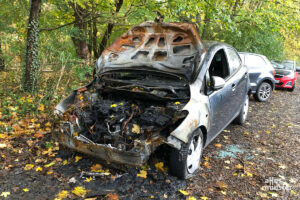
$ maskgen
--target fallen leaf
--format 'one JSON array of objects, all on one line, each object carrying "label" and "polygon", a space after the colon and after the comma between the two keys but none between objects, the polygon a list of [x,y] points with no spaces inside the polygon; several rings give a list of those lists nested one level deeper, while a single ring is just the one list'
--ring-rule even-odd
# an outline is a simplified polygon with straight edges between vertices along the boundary
[{"label": "fallen leaf", "polygon": [[230,160],[226,160],[224,161],[226,164],[230,164],[231,163]]},{"label": "fallen leaf", "polygon": [[272,132],[269,131],[265,131],[265,133],[270,134]]},{"label": "fallen leaf", "polygon": [[249,177],[253,177],[253,175],[254,174],[250,173],[245,174]]},{"label": "fallen leaf", "polygon": [[43,166],[47,168],[48,168],[54,165],[55,163],[55,161],[53,161],[50,163]]},{"label": "fallen leaf", "polygon": [[39,111],[44,111],[44,105],[42,103],[38,108]]},{"label": "fallen leaf", "polygon": [[83,158],[80,156],[75,156],[75,162],[77,162]]},{"label": "fallen leaf", "polygon": [[292,195],[296,195],[297,193],[293,190],[290,191]]},{"label": "fallen leaf", "polygon": [[72,190],[72,193],[80,197],[85,197],[85,196],[87,192],[85,188],[80,186],[76,187]]},{"label": "fallen leaf", "polygon": [[133,133],[140,134],[140,130],[141,132],[140,127],[140,126],[136,124],[133,124],[132,130],[131,130]]},{"label": "fallen leaf", "polygon": [[28,192],[30,190],[28,188],[24,188],[23,190],[24,192]]},{"label": "fallen leaf", "polygon": [[38,171],[42,171],[42,167],[38,166],[38,168],[37,166],[35,170],[38,172]]},{"label": "fallen leaf", "polygon": [[221,181],[217,181],[216,183],[219,188],[222,189],[227,189],[227,185],[223,182]]},{"label": "fallen leaf", "polygon": [[103,168],[102,170],[102,165],[98,164],[94,164],[96,165],[91,166],[91,171],[94,172],[104,172]]},{"label": "fallen leaf", "polygon": [[30,170],[35,166],[33,164],[26,164],[24,168],[24,170],[27,170],[25,171]]},{"label": "fallen leaf", "polygon": [[187,191],[183,190],[180,189],[179,192],[184,195],[185,195],[185,196],[189,194]]},{"label": "fallen leaf", "polygon": [[214,146],[218,147],[219,148],[223,147],[222,146],[222,144],[215,144]]},{"label": "fallen leaf", "polygon": [[201,200],[208,200],[208,197],[204,196],[200,197]]},{"label": "fallen leaf", "polygon": [[226,192],[226,191],[221,190],[220,192],[224,195],[228,194]]},{"label": "fallen leaf", "polygon": [[6,148],[8,146],[6,144],[0,143],[0,150],[2,148]]},{"label": "fallen leaf", "polygon": [[197,200],[195,197],[191,196],[190,196],[186,199],[189,200]]},{"label": "fallen leaf", "polygon": [[83,181],[86,182],[90,182],[94,179],[91,177],[87,178]]},{"label": "fallen leaf", "polygon": [[163,172],[166,172],[167,170],[168,169],[164,168],[164,163],[163,162],[159,162],[155,164],[156,169]]},{"label": "fallen leaf", "polygon": [[2,192],[0,195],[1,196],[5,198],[10,195],[10,192]]},{"label": "fallen leaf", "polygon": [[63,199],[68,197],[68,191],[64,190],[62,190],[58,195],[57,193],[57,197],[60,199]]},{"label": "fallen leaf", "polygon": [[204,162],[203,166],[209,169],[212,167],[210,166],[209,162],[205,161],[207,162]]},{"label": "fallen leaf", "polygon": [[243,166],[239,164],[234,166],[236,167],[235,168],[239,169],[243,169]]},{"label": "fallen leaf", "polygon": [[113,193],[114,194],[111,193],[107,195],[108,199],[111,200],[119,200],[119,198],[117,194]]},{"label": "fallen leaf", "polygon": [[63,165],[67,165],[68,163],[67,159],[66,161],[65,159],[63,162]]},{"label": "fallen leaf", "polygon": [[140,173],[136,175],[139,177],[143,178],[147,178],[147,171],[143,170],[140,170]]}]

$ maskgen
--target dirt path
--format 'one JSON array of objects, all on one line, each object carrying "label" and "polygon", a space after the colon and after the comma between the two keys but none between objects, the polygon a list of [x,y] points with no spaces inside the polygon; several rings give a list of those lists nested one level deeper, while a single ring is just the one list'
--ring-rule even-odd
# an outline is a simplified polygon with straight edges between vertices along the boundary
[{"label": "dirt path", "polygon": [[[251,98],[249,118],[244,126],[230,125],[205,149],[202,162],[201,169],[194,177],[187,181],[183,181],[155,169],[154,163],[163,161],[164,155],[163,150],[151,159],[150,168],[146,168],[147,178],[136,177],[141,169],[132,169],[126,172],[98,167],[98,171],[104,171],[103,176],[92,179],[88,176],[84,178],[80,177],[81,171],[90,171],[92,166],[96,167],[97,161],[67,150],[57,150],[57,144],[51,141],[50,136],[36,143],[29,137],[17,138],[11,141],[11,148],[0,148],[0,195],[0,199],[21,199],[55,199],[62,190],[66,190],[68,199],[83,199],[77,195],[73,193],[75,187],[80,186],[87,190],[85,197],[94,197],[94,199],[115,199],[116,195],[120,199],[185,199],[192,196],[198,199],[300,199],[300,161],[299,157],[300,149],[300,80],[298,86],[293,93],[283,90],[276,90],[268,103],[260,103]],[[190,194],[186,196],[177,190],[181,189],[186,191]]]}]

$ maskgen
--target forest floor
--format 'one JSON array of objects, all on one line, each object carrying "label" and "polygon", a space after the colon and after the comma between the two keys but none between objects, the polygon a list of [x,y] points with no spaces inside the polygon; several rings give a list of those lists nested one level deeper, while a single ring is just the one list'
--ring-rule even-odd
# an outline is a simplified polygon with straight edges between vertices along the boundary
[{"label": "forest floor", "polygon": [[[241,126],[232,124],[227,127],[204,151],[200,170],[190,180],[180,180],[168,174],[166,157],[164,149],[159,150],[142,169],[131,169],[125,171],[109,168],[100,162],[84,155],[61,148],[52,138],[52,125],[51,116],[44,116],[42,122],[40,118],[29,119],[31,125],[25,124],[29,121],[17,117],[13,120],[18,123],[13,124],[0,111],[0,121],[5,129],[0,129],[0,199],[109,199],[113,200],[122,199],[247,199],[300,199],[300,85],[300,80],[294,92],[283,90],[275,90],[270,100],[265,103],[260,103],[251,98],[248,119],[246,123]],[[91,172],[101,172],[101,176],[92,177],[88,176],[80,176],[82,172]],[[23,134],[24,127],[32,130]],[[11,125],[12,129],[8,129],[7,122]],[[39,110],[43,112],[44,108],[40,106]],[[14,111],[13,105],[10,109]],[[1,99],[6,98],[0,95]]]}]

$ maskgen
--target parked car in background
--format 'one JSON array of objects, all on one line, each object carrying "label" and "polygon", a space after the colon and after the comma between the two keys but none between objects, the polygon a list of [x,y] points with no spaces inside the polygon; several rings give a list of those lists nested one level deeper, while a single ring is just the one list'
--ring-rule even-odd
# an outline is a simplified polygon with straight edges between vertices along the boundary
[{"label": "parked car in background", "polygon": [[292,91],[295,89],[296,81],[298,77],[298,72],[296,72],[296,65],[295,61],[291,60],[286,60],[281,63],[280,63],[273,61],[272,62],[276,72],[275,73],[275,87],[278,88],[286,88],[290,91]]},{"label": "parked car in background", "polygon": [[161,23],[145,22],[131,28],[103,52],[96,65],[96,75],[94,80],[86,86],[76,90],[56,106],[56,113],[63,119],[62,129],[58,136],[60,143],[72,149],[94,156],[112,163],[126,164],[140,167],[159,146],[165,143],[171,147],[169,172],[181,178],[188,178],[199,168],[202,152],[205,147],[234,120],[238,123],[244,123],[247,117],[250,87],[247,69],[243,64],[236,50],[227,44],[215,42],[201,42],[194,25],[186,23]]},{"label": "parked car in background", "polygon": [[252,94],[254,95],[255,99],[261,102],[264,102],[268,100],[271,96],[272,92],[275,87],[275,78],[274,80],[275,71],[272,65],[268,59],[263,55],[259,54],[244,52],[239,52],[239,54],[243,62],[243,64],[247,66],[249,74],[251,89]]}]

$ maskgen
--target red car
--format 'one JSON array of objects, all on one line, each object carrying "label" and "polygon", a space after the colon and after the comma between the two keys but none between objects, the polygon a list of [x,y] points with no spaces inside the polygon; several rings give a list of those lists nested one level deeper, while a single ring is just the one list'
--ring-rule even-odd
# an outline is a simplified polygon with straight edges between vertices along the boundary
[{"label": "red car", "polygon": [[275,87],[278,88],[286,88],[291,91],[293,91],[295,87],[296,81],[298,77],[298,72],[296,72],[296,66],[295,61],[289,60],[285,60],[280,64],[276,62],[272,62],[273,65],[275,69]]}]

